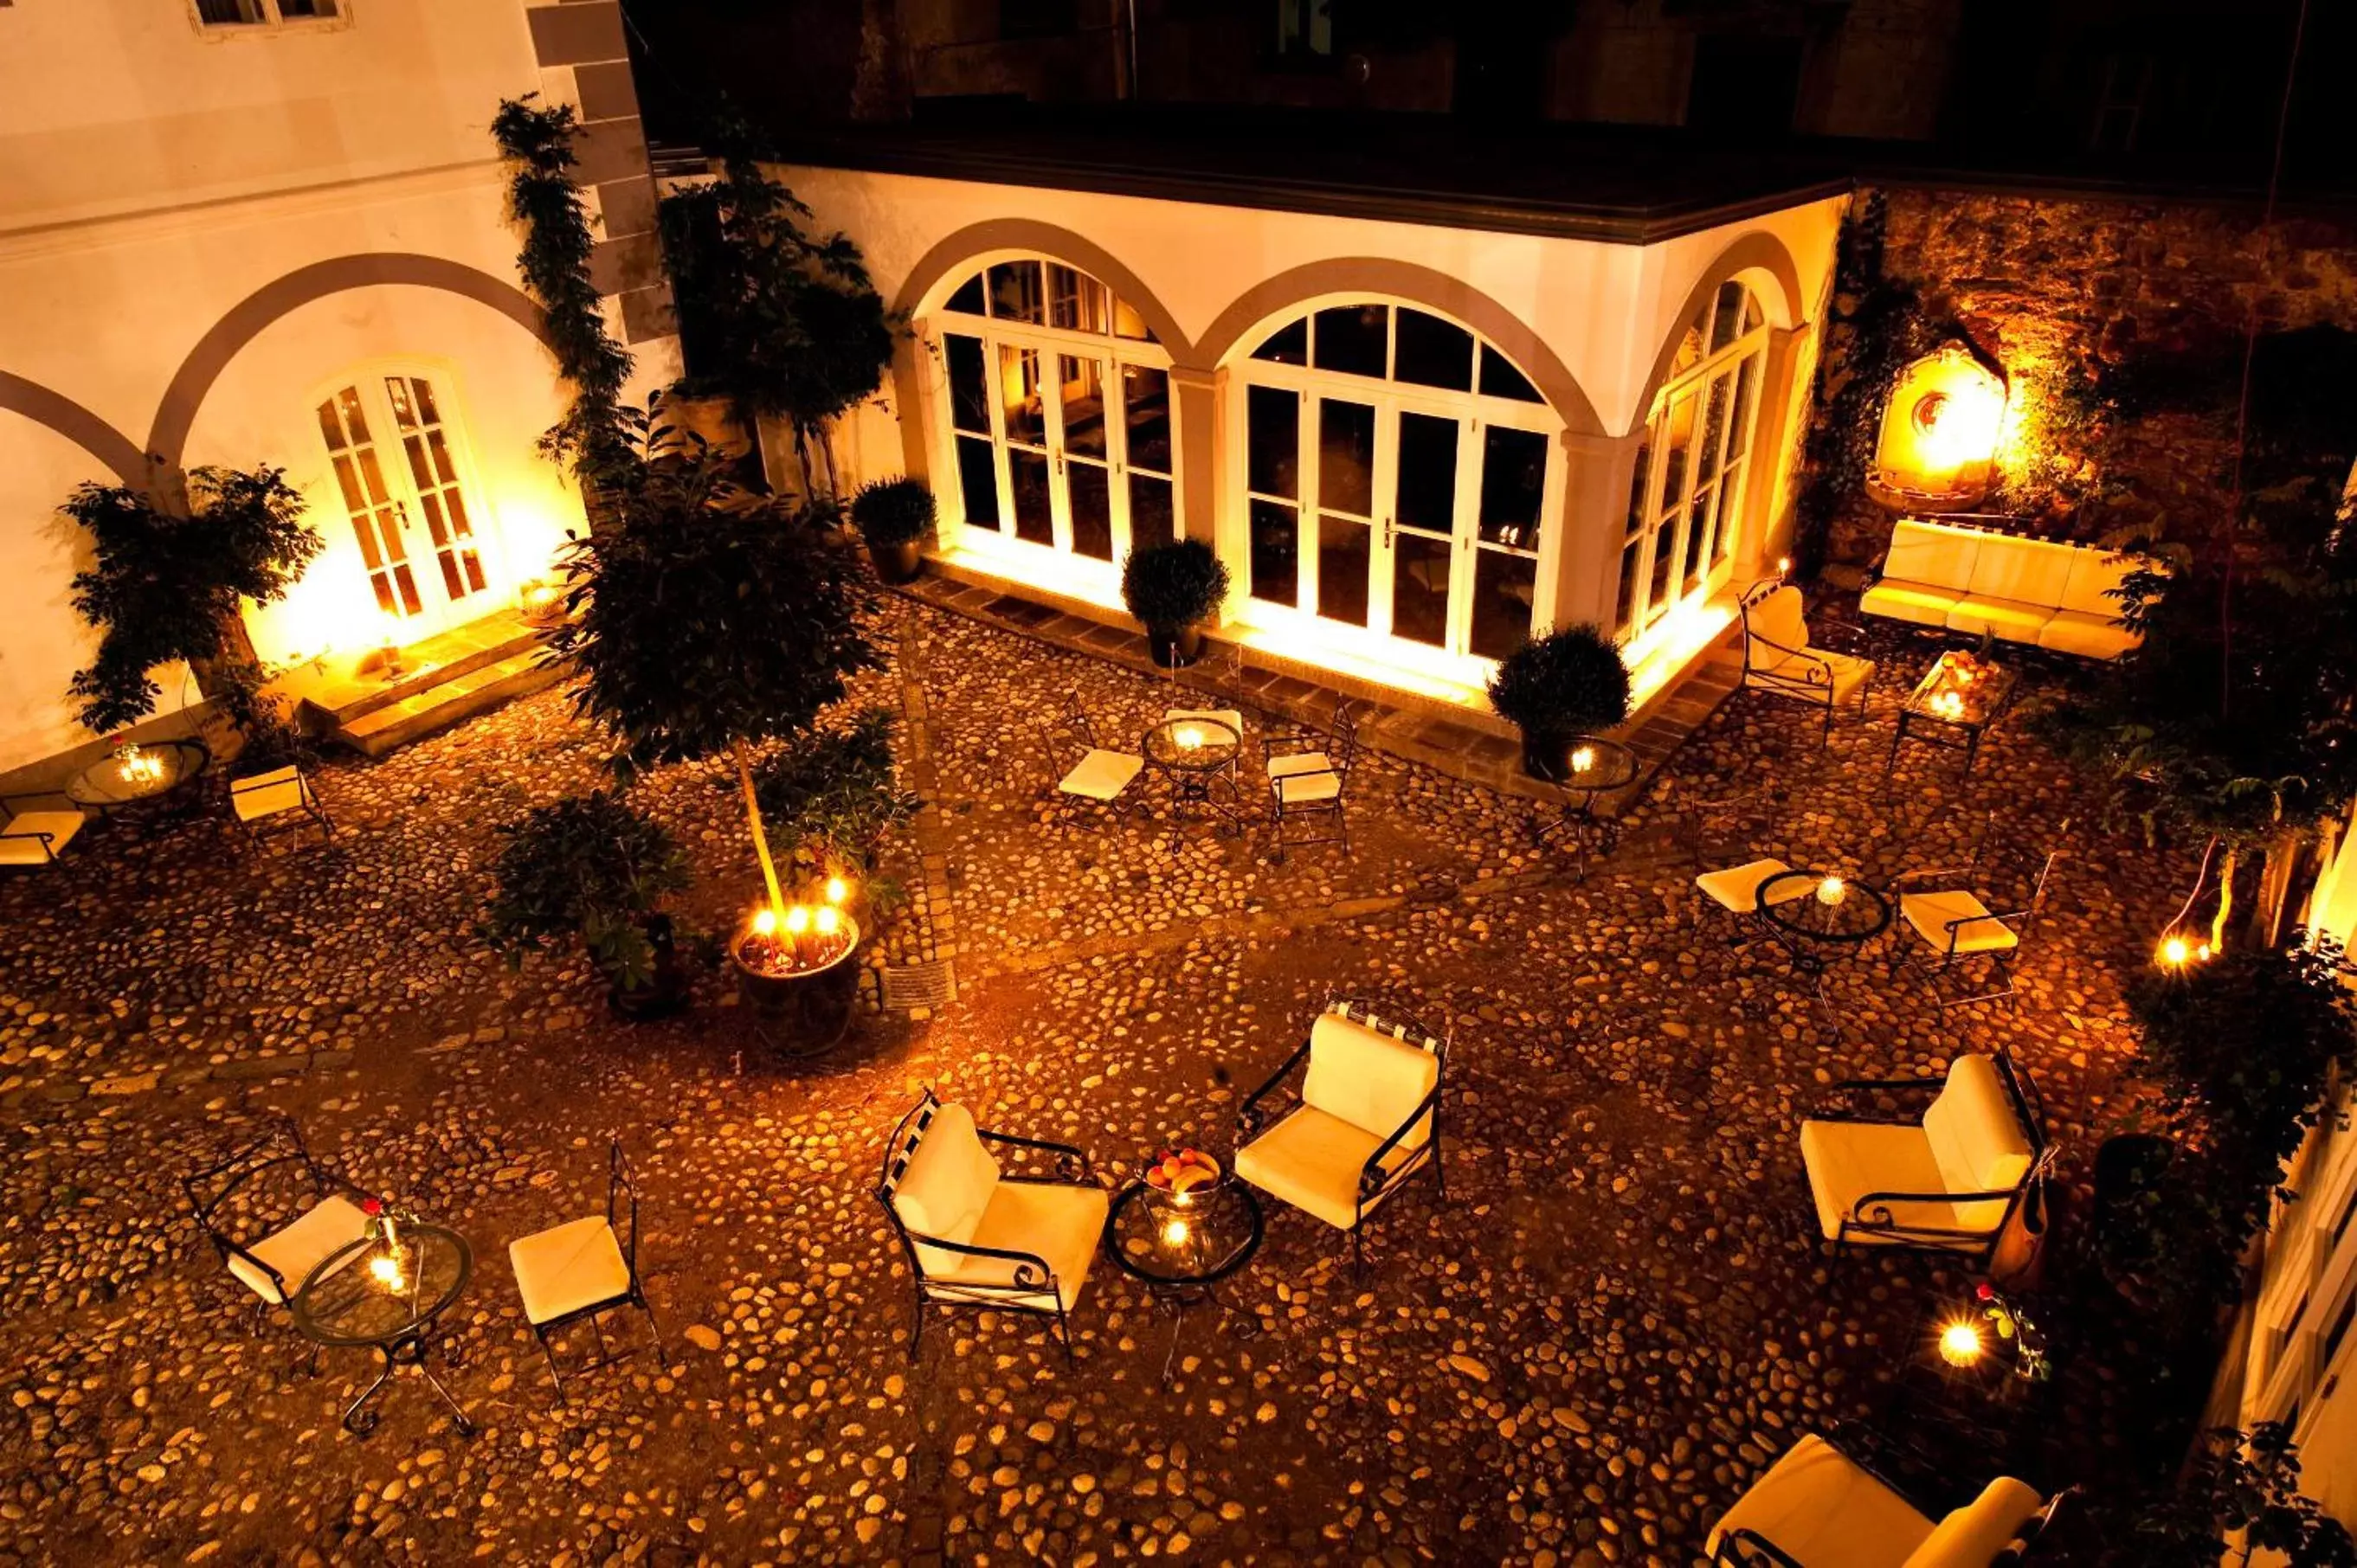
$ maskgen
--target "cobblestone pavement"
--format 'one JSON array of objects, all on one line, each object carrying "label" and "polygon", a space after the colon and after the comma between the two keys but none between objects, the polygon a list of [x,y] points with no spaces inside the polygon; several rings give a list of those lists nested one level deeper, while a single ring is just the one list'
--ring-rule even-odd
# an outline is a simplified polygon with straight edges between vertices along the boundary
[{"label": "cobblestone pavement", "polygon": [[[321,788],[343,831],[332,848],[249,854],[212,823],[89,834],[63,867],[0,884],[0,1558],[48,1562],[1055,1562],[1695,1563],[1707,1524],[1804,1426],[1870,1413],[1928,1304],[1959,1277],[1900,1258],[1829,1262],[1817,1246],[1794,1126],[1829,1080],[1937,1069],[1959,1047],[2009,1046],[2035,1074],[2074,1163],[2123,1112],[2121,979],[2168,917],[2193,861],[2074,823],[2072,781],[2018,725],[1996,731],[1967,783],[1950,755],[1912,746],[1884,777],[1894,710],[1932,649],[1888,638],[1870,715],[1820,746],[1809,714],[1744,693],[1674,760],[1586,879],[1532,845],[1527,806],[1377,755],[1353,780],[1352,854],[1316,848],[1274,865],[1263,838],[1194,828],[1175,854],[1153,817],[1119,823],[1053,798],[1064,758],[1046,725],[1074,693],[1110,736],[1135,735],[1168,697],[1149,679],[909,604],[893,609],[899,660],[858,693],[916,716],[903,750],[930,802],[886,865],[908,891],[883,950],[955,965],[957,999],[928,1015],[871,1012],[833,1058],[800,1068],[768,1057],[710,979],[690,1015],[653,1025],[614,1022],[578,958],[541,958],[511,974],[471,940],[499,821],[594,779],[598,747],[551,691],[376,764],[329,767]],[[1451,1033],[1447,1206],[1418,1188],[1372,1231],[1362,1281],[1336,1232],[1273,1205],[1265,1246],[1210,1309],[1172,1319],[1101,1260],[1075,1316],[1072,1367],[1031,1318],[940,1316],[908,1359],[908,1281],[872,1193],[884,1134],[928,1082],[1006,1130],[1082,1144],[1112,1176],[1168,1141],[1227,1149],[1236,1100],[1286,1056],[1329,994],[1364,995]],[[406,1374],[366,1441],[337,1424],[368,1360],[329,1350],[316,1379],[283,1317],[262,1325],[192,1228],[177,1176],[284,1110],[352,1178],[470,1238],[478,1270],[444,1325],[460,1360],[446,1378],[482,1427],[469,1441]],[[1939,1012],[1873,948],[1834,967],[1824,1006],[1770,949],[1733,952],[1689,900],[1693,857],[1722,839],[1866,880],[1964,860],[1993,811],[1996,844],[2068,851],[2024,955],[2022,1006]],[[572,1379],[560,1403],[520,1316],[504,1240],[599,1207],[608,1130],[631,1149],[645,1196],[643,1257],[659,1326],[616,1320],[624,1361]],[[640,786],[699,865],[689,916],[717,926],[756,886],[727,779],[679,768]],[[2110,1426],[2101,1397],[2079,1402],[2058,1441],[2099,1466]]]}]

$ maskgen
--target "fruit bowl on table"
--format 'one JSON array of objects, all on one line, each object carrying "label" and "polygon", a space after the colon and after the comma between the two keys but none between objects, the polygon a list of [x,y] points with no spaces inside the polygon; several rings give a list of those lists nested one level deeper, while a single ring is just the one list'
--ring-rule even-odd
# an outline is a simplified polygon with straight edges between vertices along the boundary
[{"label": "fruit bowl on table", "polygon": [[1145,1186],[1157,1197],[1182,1198],[1216,1187],[1225,1180],[1225,1172],[1219,1160],[1200,1150],[1191,1148],[1167,1148],[1146,1165],[1142,1179]]}]

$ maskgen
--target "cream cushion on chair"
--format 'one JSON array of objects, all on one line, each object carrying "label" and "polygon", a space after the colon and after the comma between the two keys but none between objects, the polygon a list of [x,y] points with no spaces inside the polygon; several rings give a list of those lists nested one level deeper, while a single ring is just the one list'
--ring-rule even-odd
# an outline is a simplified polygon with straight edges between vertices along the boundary
[{"label": "cream cushion on chair", "polygon": [[1959,955],[2009,950],[2018,945],[2018,936],[2000,921],[1985,918],[1991,914],[1977,897],[1965,890],[1901,895],[1900,914],[1919,935],[1943,954],[1950,951],[1951,934],[1946,922],[1965,918],[1973,922],[1955,929],[1953,950]]},{"label": "cream cushion on chair", "polygon": [[[1312,1024],[1309,1060],[1302,1089],[1302,1106],[1236,1153],[1234,1165],[1239,1177],[1341,1230],[1351,1230],[1359,1219],[1359,1183],[1367,1160],[1429,1097],[1438,1079],[1439,1064],[1434,1053],[1329,1012]],[[1404,1133],[1384,1162],[1387,1181],[1421,1163],[1431,1134],[1432,1117],[1428,1112]]]},{"label": "cream cushion on chair", "polygon": [[1144,767],[1143,759],[1137,756],[1102,749],[1092,749],[1083,760],[1060,780],[1059,789],[1064,792],[1099,800],[1110,800],[1119,797]]},{"label": "cream cushion on chair", "polygon": [[511,1242],[510,1259],[528,1320],[535,1326],[549,1323],[592,1305],[629,1296],[631,1280],[618,1238],[603,1216],[592,1216],[546,1230]]},{"label": "cream cushion on chair", "polygon": [[[365,1212],[340,1195],[328,1195],[290,1223],[244,1250],[279,1273],[290,1295],[299,1291],[311,1272],[334,1252],[366,1237],[370,1222]],[[231,1273],[270,1305],[282,1305],[283,1298],[269,1274],[243,1257],[231,1252],[226,1262]],[[356,1251],[346,1264],[359,1257]]]},{"label": "cream cushion on chair", "polygon": [[304,803],[303,786],[297,767],[290,766],[232,782],[231,798],[234,813],[241,822],[252,822],[301,807]]},{"label": "cream cushion on chair", "polygon": [[[993,1296],[1009,1305],[1044,1310],[1071,1309],[1077,1300],[1103,1230],[1110,1198],[1097,1187],[1000,1180],[994,1187],[977,1225],[963,1240],[973,1245],[1019,1251],[1038,1257],[1055,1273],[1056,1291]],[[928,1264],[928,1278],[936,1283],[999,1284],[1014,1283],[1018,1264],[1015,1260],[939,1253],[955,1260],[945,1269]]]},{"label": "cream cushion on chair", "polygon": [[[1305,1104],[1235,1153],[1234,1166],[1238,1177],[1340,1230],[1349,1230],[1358,1223],[1358,1188],[1363,1166],[1383,1138],[1316,1108]],[[1419,1157],[1404,1138],[1384,1165],[1387,1176],[1398,1174]]]},{"label": "cream cushion on chair", "polygon": [[1332,764],[1322,752],[1301,752],[1277,755],[1268,758],[1265,765],[1267,776],[1273,780],[1292,776],[1333,771]]},{"label": "cream cushion on chair", "polygon": [[1744,611],[1747,633],[1778,646],[1752,650],[1753,668],[1770,666],[1787,653],[1806,649],[1808,641],[1804,597],[1799,588],[1788,585],[1777,587]]},{"label": "cream cushion on chair", "polygon": [[1770,665],[1754,664],[1753,670],[1791,682],[1823,688],[1829,682],[1819,678],[1818,665],[1822,664],[1824,675],[1828,677],[1834,703],[1846,703],[1870,677],[1875,667],[1871,660],[1826,650],[1811,649],[1801,654],[1787,656]]},{"label": "cream cushion on chair", "polygon": [[[972,1243],[1001,1180],[998,1165],[979,1139],[972,1114],[961,1104],[939,1105],[895,1187],[892,1199],[902,1223],[913,1233],[963,1244]],[[919,1241],[915,1242],[918,1261],[929,1278],[953,1273],[964,1256]]]},{"label": "cream cushion on chair", "polygon": [[[1782,861],[1769,856],[1740,865],[1698,875],[1694,884],[1706,896],[1733,913],[1754,914],[1760,907],[1760,889],[1768,881],[1792,869]],[[1797,878],[1778,890],[1771,902],[1780,904],[1812,893],[1813,884]]]},{"label": "cream cushion on chair", "polygon": [[2007,1476],[1993,1479],[1974,1502],[1949,1514],[1905,1560],[1900,1568],[1988,1568],[2045,1503],[2043,1498],[2027,1484]]},{"label": "cream cushion on chair", "polygon": [[1330,771],[1303,771],[1276,776],[1272,780],[1279,800],[1286,805],[1306,804],[1335,799],[1340,792],[1340,777]]},{"label": "cream cushion on chair", "polygon": [[[1823,1236],[1829,1240],[1843,1240],[1843,1220],[1857,1218],[1857,1202],[1874,1193],[1939,1193],[1948,1187],[1930,1140],[1919,1125],[1812,1120],[1803,1120],[1800,1143]],[[1889,1221],[1905,1228],[1964,1229],[1955,1206],[1941,1200],[1889,1204]],[[1886,1239],[1871,1231],[1852,1233],[1849,1241],[1878,1243]]]},{"label": "cream cushion on chair", "polygon": [[85,824],[85,818],[80,811],[34,811],[17,814],[0,825],[0,865],[35,865],[47,864],[62,851]]},{"label": "cream cushion on chair", "polygon": [[[1994,1060],[1985,1056],[1966,1055],[1951,1063],[1946,1085],[1924,1113],[1922,1124],[1949,1191],[2008,1190],[2018,1185],[2030,1170],[2032,1150]],[[2005,1205],[2000,1199],[1959,1206],[1959,1219],[1968,1229],[1993,1230],[2003,1220]]]},{"label": "cream cushion on chair", "polygon": [[1740,1529],[1754,1532],[1807,1568],[1901,1568],[1933,1534],[1932,1523],[1877,1478],[1813,1433],[1803,1435],[1717,1522],[1706,1543],[1706,1552],[1716,1552],[1725,1537]]}]

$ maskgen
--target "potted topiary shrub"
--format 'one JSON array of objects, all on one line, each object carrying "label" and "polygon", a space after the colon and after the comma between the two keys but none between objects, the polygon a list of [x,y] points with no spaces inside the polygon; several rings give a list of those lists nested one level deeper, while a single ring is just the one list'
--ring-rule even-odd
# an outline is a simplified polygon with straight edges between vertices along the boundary
[{"label": "potted topiary shrub", "polygon": [[1121,589],[1131,614],[1146,628],[1151,656],[1157,666],[1168,667],[1191,664],[1200,654],[1201,626],[1216,615],[1227,594],[1231,578],[1227,567],[1202,541],[1185,539],[1132,553],[1125,562]]},{"label": "potted topiary shrub", "polygon": [[1556,629],[1526,641],[1501,660],[1487,689],[1494,710],[1523,731],[1524,770],[1534,778],[1552,782],[1567,776],[1573,736],[1620,725],[1629,715],[1630,677],[1615,642],[1598,625],[1582,624]]},{"label": "potted topiary shrub", "polygon": [[856,492],[850,508],[851,518],[866,543],[869,557],[880,579],[889,584],[907,584],[918,575],[921,565],[920,544],[934,531],[935,502],[928,486],[906,476],[870,482]]},{"label": "potted topiary shrub", "polygon": [[640,1020],[674,1013],[688,1001],[689,981],[672,918],[658,907],[665,896],[683,890],[690,883],[685,859],[668,832],[615,795],[602,790],[535,808],[522,821],[498,829],[505,842],[494,865],[496,890],[479,930],[513,967],[554,940],[577,938],[608,983],[609,1006],[621,1018]]}]

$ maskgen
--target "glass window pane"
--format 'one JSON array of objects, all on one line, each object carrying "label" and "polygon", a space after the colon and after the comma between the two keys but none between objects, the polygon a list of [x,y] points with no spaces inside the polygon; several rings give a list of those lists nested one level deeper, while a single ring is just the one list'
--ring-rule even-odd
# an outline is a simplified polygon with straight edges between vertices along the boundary
[{"label": "glass window pane", "polygon": [[1297,552],[1298,521],[1296,507],[1280,502],[1254,499],[1250,504],[1250,592],[1255,598],[1291,607],[1298,604]]},{"label": "glass window pane", "polygon": [[382,505],[389,499],[389,493],[373,447],[364,447],[357,454],[366,493],[371,505]]},{"label": "glass window pane", "polygon": [[386,377],[383,382],[389,404],[393,413],[397,429],[414,430],[419,423],[410,401],[405,379],[399,377]]},{"label": "glass window pane", "polygon": [[381,613],[390,616],[398,614],[392,584],[384,575],[372,570],[371,580],[377,604]]},{"label": "glass window pane", "polygon": [[1052,546],[1054,540],[1048,458],[1045,454],[1010,446],[1007,452],[1013,497],[1015,533],[1019,540]]},{"label": "glass window pane", "polygon": [[956,289],[950,296],[944,307],[948,311],[981,316],[986,312],[984,275],[977,272]]},{"label": "glass window pane", "polygon": [[1745,295],[1739,333],[1748,334],[1764,322],[1764,316],[1756,296],[1747,289]]},{"label": "glass window pane", "polygon": [[999,347],[999,390],[1003,401],[1001,411],[1004,432],[1007,442],[1044,447],[1046,440],[1045,411],[1040,384],[1039,351],[1002,343]]},{"label": "glass window pane", "polygon": [[1041,265],[1037,260],[996,263],[988,268],[991,317],[1036,325],[1045,324],[1042,292]]},{"label": "glass window pane", "polygon": [[1094,278],[1070,267],[1049,263],[1047,274],[1049,292],[1049,325],[1067,329],[1101,334],[1108,331],[1107,292]]},{"label": "glass window pane", "polygon": [[1731,390],[1732,375],[1725,371],[1711,377],[1702,425],[1697,483],[1707,483],[1716,478],[1720,468],[1722,454],[1722,429]]},{"label": "glass window pane", "polygon": [[430,536],[436,548],[448,543],[448,535],[436,493],[429,492],[420,496],[421,505],[427,522]]},{"label": "glass window pane", "polygon": [[1372,549],[1372,524],[1351,519],[1323,515],[1319,516],[1318,613],[1322,618],[1361,627],[1368,625],[1368,592]]},{"label": "glass window pane", "polygon": [[1687,535],[1681,593],[1691,594],[1701,584],[1708,542],[1708,535],[1719,490],[1715,484],[1697,492],[1692,506],[1692,520]]},{"label": "glass window pane", "polygon": [[1491,425],[1484,434],[1483,464],[1480,491],[1480,536],[1483,542],[1531,551],[1538,547],[1547,459],[1547,438],[1539,433]]},{"label": "glass window pane", "polygon": [[1125,301],[1115,298],[1113,303],[1113,320],[1114,335],[1126,339],[1148,342],[1159,342],[1157,338],[1137,310]]},{"label": "glass window pane", "polygon": [[1737,535],[1740,530],[1744,464],[1738,462],[1730,464],[1721,480],[1719,508],[1714,533],[1713,565],[1724,563],[1731,556]]},{"label": "glass window pane", "polygon": [[397,562],[406,559],[406,551],[403,540],[399,517],[393,508],[387,507],[374,512],[375,530],[382,544],[387,561]]},{"label": "glass window pane", "polygon": [[1132,470],[1127,477],[1131,549],[1140,550],[1172,542],[1177,537],[1171,479]]},{"label": "glass window pane", "polygon": [[1663,490],[1658,504],[1663,513],[1674,511],[1685,499],[1695,419],[1695,398],[1692,388],[1673,400],[1661,439],[1664,446]]},{"label": "glass window pane", "polygon": [[1067,453],[1082,457],[1103,460],[1107,453],[1103,389],[1103,360],[1089,356],[1059,355],[1059,391],[1064,430],[1063,440]]},{"label": "glass window pane", "polygon": [[1652,474],[1652,426],[1649,424],[1642,431],[1635,459],[1627,515],[1624,526],[1624,539],[1636,539],[1641,535],[1646,520],[1647,491]]},{"label": "glass window pane", "polygon": [[1404,411],[1400,416],[1396,510],[1399,526],[1447,535],[1453,532],[1458,474],[1458,421]]},{"label": "glass window pane", "polygon": [[198,9],[200,20],[207,25],[255,23],[263,20],[260,0],[198,0]]},{"label": "glass window pane", "polygon": [[349,455],[339,454],[332,458],[334,471],[344,504],[348,511],[358,512],[365,510],[365,504],[361,494],[355,472]]},{"label": "glass window pane", "polygon": [[1390,307],[1377,304],[1332,307],[1316,312],[1312,358],[1316,369],[1382,378],[1386,376]]},{"label": "glass window pane", "polygon": [[339,15],[335,0],[278,0],[281,16],[286,18],[328,18]]},{"label": "glass window pane", "polygon": [[422,604],[410,566],[404,564],[394,568],[394,577],[400,597],[406,614],[414,615],[421,612]]},{"label": "glass window pane", "polygon": [[1299,399],[1296,393],[1283,389],[1254,386],[1248,388],[1248,489],[1263,494],[1295,499],[1298,494]]},{"label": "glass window pane", "polygon": [[1075,460],[1068,463],[1065,469],[1071,531],[1071,547],[1074,553],[1106,562],[1114,560],[1109,470],[1097,464]]},{"label": "glass window pane", "polygon": [[1371,517],[1373,509],[1376,408],[1343,400],[1319,400],[1319,469],[1318,503],[1320,508]]},{"label": "glass window pane", "polygon": [[953,429],[988,435],[989,432],[988,398],[984,344],[980,338],[953,334],[944,337]]},{"label": "glass window pane", "polygon": [[350,435],[350,440],[356,444],[368,442],[371,437],[366,419],[355,388],[347,388],[338,395],[338,403],[344,424]]},{"label": "glass window pane", "polygon": [[364,513],[352,519],[354,534],[361,553],[365,568],[375,573],[382,563],[371,521]]},{"label": "glass window pane", "polygon": [[1708,305],[1684,332],[1672,362],[1669,374],[1673,378],[1681,375],[1701,362],[1706,356]]},{"label": "glass window pane", "polygon": [[1729,463],[1747,452],[1752,421],[1752,412],[1763,355],[1756,352],[1745,357],[1738,367],[1732,419],[1728,437],[1727,451]]},{"label": "glass window pane", "polygon": [[1453,324],[1420,311],[1404,308],[1398,312],[1395,380],[1458,391],[1470,391],[1472,383],[1474,340],[1470,333]]},{"label": "glass window pane", "polygon": [[1494,349],[1485,345],[1481,350],[1480,391],[1482,394],[1536,403],[1545,401],[1518,368]]},{"label": "glass window pane", "polygon": [[1469,648],[1477,656],[1502,660],[1528,639],[1533,620],[1537,562],[1530,557],[1486,549],[1476,550]]},{"label": "glass window pane", "polygon": [[466,515],[461,491],[453,486],[443,492],[443,499],[456,537],[463,539],[471,537],[471,525]]},{"label": "glass window pane", "polygon": [[1652,567],[1648,600],[1648,619],[1657,617],[1671,604],[1679,558],[1678,526],[1683,512],[1674,510],[1665,516],[1656,528],[1653,538]]},{"label": "glass window pane", "polygon": [[1715,351],[1732,343],[1738,335],[1746,290],[1740,283],[1731,280],[1719,285],[1715,304],[1711,348]]},{"label": "glass window pane", "polygon": [[1637,600],[1640,585],[1640,570],[1644,541],[1641,534],[1630,540],[1622,551],[1615,623],[1616,634],[1624,634],[1632,629],[1638,607]]},{"label": "glass window pane", "polygon": [[1261,360],[1296,365],[1307,365],[1308,361],[1308,323],[1306,317],[1279,328],[1265,338],[1251,357]]},{"label": "glass window pane", "polygon": [[327,447],[332,453],[343,451],[348,444],[337,418],[335,399],[331,399],[320,404],[317,412],[319,426]]},{"label": "glass window pane", "polygon": [[462,550],[459,554],[470,589],[479,592],[487,587],[487,581],[478,553],[472,550]]},{"label": "glass window pane", "polygon": [[447,596],[452,601],[465,596],[466,590],[457,561],[451,553],[445,551],[438,555],[438,563]]},{"label": "glass window pane", "polygon": [[1124,415],[1126,421],[1126,461],[1129,467],[1168,475],[1172,472],[1168,374],[1160,369],[1124,363],[1121,369]]},{"label": "glass window pane", "polygon": [[424,445],[415,435],[404,436],[402,443],[406,455],[414,481],[421,490],[430,489],[436,484],[426,464]]},{"label": "glass window pane", "polygon": [[961,435],[956,441],[960,485],[965,523],[997,530],[1000,526],[996,473],[992,445],[988,439]]},{"label": "glass window pane", "polygon": [[1401,532],[1394,545],[1392,634],[1436,647],[1445,646],[1454,543],[1449,540]]}]

